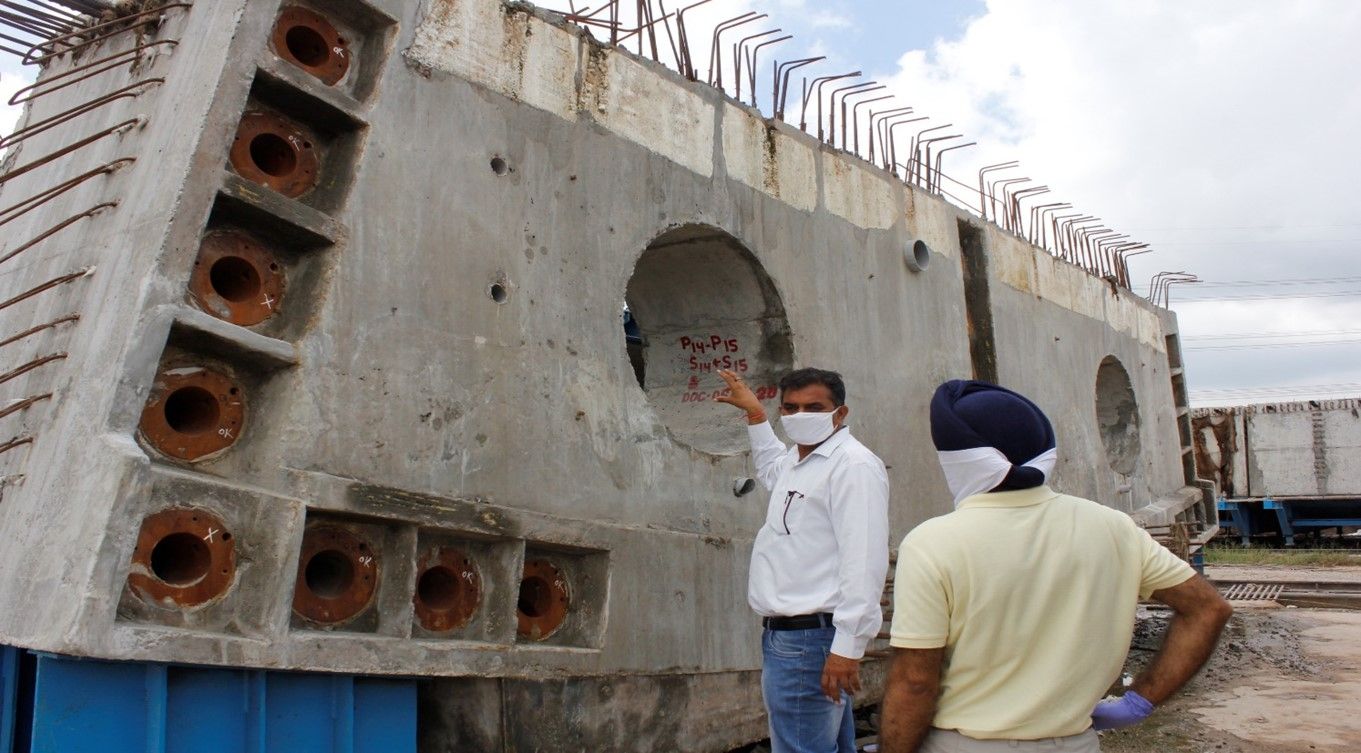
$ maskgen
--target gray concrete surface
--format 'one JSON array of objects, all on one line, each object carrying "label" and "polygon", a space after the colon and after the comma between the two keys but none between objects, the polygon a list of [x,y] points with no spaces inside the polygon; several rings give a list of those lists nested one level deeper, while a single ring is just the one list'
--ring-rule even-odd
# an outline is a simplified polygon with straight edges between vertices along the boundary
[{"label": "gray concrete surface", "polygon": [[1361,446],[1361,399],[1262,404],[1224,408],[1204,408],[1193,411],[1197,460],[1203,475],[1216,481],[1221,493],[1228,498],[1357,497],[1361,494],[1361,462],[1357,462],[1357,451]]},{"label": "gray concrete surface", "polygon": [[[6,249],[96,202],[120,201],[0,266],[4,298],[72,270],[89,274],[0,313],[7,334],[77,311],[81,319],[9,346],[12,365],[55,351],[68,356],[3,384],[7,400],[53,395],[4,420],[31,443],[0,455],[7,478],[0,510],[0,643],[101,658],[435,677],[421,691],[427,719],[478,719],[483,731],[423,732],[424,748],[570,750],[634,738],[668,714],[663,737],[715,751],[759,735],[759,630],[744,601],[747,560],[765,494],[733,497],[732,479],[753,475],[739,418],[713,403],[717,365],[741,362],[766,387],[789,365],[819,365],[845,373],[853,432],[886,460],[893,485],[891,540],[950,505],[927,433],[927,401],[939,381],[973,374],[972,352],[989,354],[1003,383],[1031,395],[1054,419],[1062,452],[1055,486],[1130,512],[1160,504],[1173,517],[1199,497],[1184,475],[1167,348],[1174,317],[866,164],[644,60],[598,47],[575,31],[493,0],[355,1],[321,4],[361,37],[352,78],[329,90],[274,58],[266,43],[280,3],[269,0],[213,0],[170,15],[156,35],[181,40],[173,53],[83,83],[32,108],[26,123],[151,74],[165,81],[86,117],[89,129],[141,115],[139,128],[0,187],[4,206],[111,158],[131,154],[137,162],[79,187],[6,228]],[[190,610],[141,603],[124,587],[142,519],[166,507],[193,507],[220,515],[238,541],[236,581],[224,595]],[[203,462],[179,463],[151,449],[137,429],[160,364],[174,361],[213,365],[240,383],[247,416],[235,445]],[[246,228],[276,247],[292,275],[283,313],[252,329],[211,320],[188,304],[185,291],[203,232],[227,225]],[[364,617],[331,630],[299,623],[291,609],[305,525],[324,520],[371,530],[378,586]],[[242,111],[266,104],[326,134],[322,187],[295,201],[243,181],[223,165]],[[483,581],[486,621],[460,637],[430,636],[412,625],[417,552],[430,535],[470,542]],[[511,635],[524,553],[555,552],[574,583],[567,624],[543,643]],[[627,357],[620,318],[626,300],[646,335],[644,383]],[[1098,368],[1115,359],[1131,380],[1113,411],[1098,407]],[[85,133],[72,125],[26,143],[8,159],[18,165]],[[963,274],[960,230],[973,233],[986,288]],[[994,322],[989,342],[970,341],[966,296]],[[921,239],[936,253],[926,271],[910,271],[902,253]],[[533,712],[543,730],[506,729]]]}]

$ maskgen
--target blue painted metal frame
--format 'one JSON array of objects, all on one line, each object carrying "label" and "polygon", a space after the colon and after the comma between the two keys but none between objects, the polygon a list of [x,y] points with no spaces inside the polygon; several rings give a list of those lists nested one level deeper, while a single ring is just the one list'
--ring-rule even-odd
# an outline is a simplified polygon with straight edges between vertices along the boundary
[{"label": "blue painted metal frame", "polygon": [[0,646],[0,753],[11,753],[13,750],[18,707],[19,649]]},{"label": "blue painted metal frame", "polygon": [[1228,500],[1221,498],[1217,503],[1222,525],[1233,528],[1237,531],[1244,546],[1250,545],[1251,536],[1271,529],[1273,523],[1284,538],[1286,546],[1294,546],[1298,528],[1361,527],[1361,499],[1314,498],[1282,499],[1265,497],[1260,500]]},{"label": "blue painted metal frame", "polygon": [[[0,687],[4,702],[0,709],[0,753],[304,753],[416,753],[416,680],[188,667],[157,664],[84,660],[37,654],[30,728],[21,717],[19,666],[23,653],[9,647],[0,650]],[[16,724],[31,729],[31,743],[22,749],[14,749]]]}]

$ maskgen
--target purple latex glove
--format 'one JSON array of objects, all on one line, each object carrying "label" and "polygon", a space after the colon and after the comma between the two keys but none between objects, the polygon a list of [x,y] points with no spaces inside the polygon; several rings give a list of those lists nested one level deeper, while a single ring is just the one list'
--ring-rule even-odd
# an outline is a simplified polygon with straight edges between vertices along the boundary
[{"label": "purple latex glove", "polygon": [[1126,691],[1124,695],[1117,699],[1104,700],[1098,703],[1091,715],[1094,729],[1100,731],[1120,728],[1137,724],[1150,715],[1154,708],[1153,704],[1134,691]]}]

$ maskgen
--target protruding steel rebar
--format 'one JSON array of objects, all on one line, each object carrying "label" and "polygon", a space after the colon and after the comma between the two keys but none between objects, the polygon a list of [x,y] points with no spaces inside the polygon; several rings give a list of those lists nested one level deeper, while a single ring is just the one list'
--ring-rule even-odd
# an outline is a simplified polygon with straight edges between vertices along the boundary
[{"label": "protruding steel rebar", "polygon": [[[35,45],[21,60],[26,65],[42,65],[58,55],[77,51],[100,44],[105,40],[159,21],[160,17],[169,10],[190,8],[192,4],[184,1],[161,5],[117,18],[113,20],[76,30],[50,39]],[[36,57],[33,54],[41,50],[47,53]]]},{"label": "protruding steel rebar", "polygon": [[988,173],[1002,170],[1013,169],[1019,166],[1019,161],[1010,161],[1003,163],[998,163],[984,166],[978,170],[978,181],[979,179],[978,191],[980,195],[981,207],[981,217],[984,221],[988,219],[988,209],[989,205],[992,201],[992,196],[985,184],[985,177]]},{"label": "protruding steel rebar", "polygon": [[677,45],[682,58],[680,73],[691,81],[698,81],[698,76],[693,62],[693,58],[689,44],[688,32],[685,22],[685,13],[698,7],[713,1],[714,0],[699,0],[676,12],[677,38]]},{"label": "protruding steel rebar", "polygon": [[1031,187],[1014,192],[1011,198],[1011,215],[1015,226],[1009,229],[1018,236],[1023,236],[1025,232],[1021,207],[1022,200],[1051,192],[1050,188],[1044,185]]},{"label": "protruding steel rebar", "polygon": [[776,64],[775,69],[776,83],[773,98],[773,109],[774,117],[778,120],[784,120],[786,111],[789,77],[793,70],[824,60],[826,56],[815,56]]},{"label": "protruding steel rebar", "polygon": [[1045,248],[1043,238],[1045,234],[1044,215],[1049,212],[1072,207],[1071,204],[1060,202],[1053,202],[1037,205],[1031,208],[1030,232],[1028,239],[1032,244]]},{"label": "protruding steel rebar", "polygon": [[837,113],[838,109],[837,100],[838,95],[843,95],[840,106],[841,122],[842,149],[845,149],[847,137],[847,126],[848,114],[846,104],[846,99],[855,94],[861,94],[880,90],[886,87],[873,81],[869,81],[858,84],[840,87],[833,90],[829,97],[830,108],[829,119],[829,142],[832,146],[836,146],[837,127]]},{"label": "protruding steel rebar", "polygon": [[919,131],[914,135],[910,143],[909,149],[908,176],[908,182],[917,182],[919,156],[918,152],[921,139],[925,134],[948,128],[953,127],[952,123],[945,124],[926,128]]},{"label": "protruding steel rebar", "polygon": [[896,168],[903,167],[902,180],[907,181],[907,168],[898,161],[896,129],[903,125],[922,122],[929,120],[929,116],[921,116],[907,119],[890,118],[884,122],[893,121],[891,124],[885,125],[887,136],[885,147],[887,163],[886,168],[896,173]]},{"label": "protruding steel rebar", "polygon": [[759,53],[763,48],[784,42],[793,39],[791,34],[762,42],[749,50],[747,63],[749,74],[749,81],[751,96],[751,107],[758,107],[757,98],[757,82],[759,58]]},{"label": "protruding steel rebar", "polygon": [[[994,222],[1005,229],[1010,227],[1009,196],[1005,193],[1010,186],[1032,181],[1030,177],[1016,177],[1014,178],[1005,178],[996,180],[989,184],[988,193],[993,203]],[[996,209],[999,203],[998,196],[999,186],[1002,194],[1000,204],[1002,208],[1000,212]],[[997,223],[999,216],[1002,221]]]},{"label": "protruding steel rebar", "polygon": [[768,14],[757,14],[752,10],[745,14],[733,18],[719,24],[713,32],[709,76],[709,84],[722,91],[724,90],[723,79],[721,36],[725,32],[756,21],[768,18]]},{"label": "protruding steel rebar", "polygon": [[810,93],[817,100],[818,134],[819,141],[824,139],[824,127],[821,91],[823,86],[829,82],[862,75],[860,70],[854,72],[824,76],[813,79],[811,83],[805,78],[802,85],[802,95],[803,99],[801,108],[800,129],[808,133],[806,119]]},{"label": "protruding steel rebar", "polygon": [[932,176],[928,176],[928,189],[940,194],[943,190],[940,180],[944,177],[943,168],[943,157],[945,153],[960,149],[976,146],[978,142],[969,142],[964,144],[952,145],[938,151],[935,158],[934,171],[934,189],[932,186]]},{"label": "protruding steel rebar", "polygon": [[139,96],[142,88],[151,85],[164,83],[164,78],[149,78],[129,84],[106,95],[70,108],[26,126],[6,136],[0,138],[0,150],[6,149],[25,140],[101,107],[117,100]]},{"label": "protruding steel rebar", "polygon": [[97,176],[109,174],[137,160],[132,157],[125,157],[112,161],[67,180],[34,196],[19,202],[0,211],[0,227],[4,225],[63,194],[81,184]]},{"label": "protruding steel rebar", "polygon": [[[735,88],[734,98],[742,102],[742,93],[743,72],[746,67],[746,45],[753,41],[780,33],[782,29],[777,28],[742,37],[738,42],[734,44],[732,50],[734,70]],[[751,87],[754,91],[755,85],[754,81],[755,75],[754,70],[750,76],[752,83]]]},{"label": "protruding steel rebar", "polygon": [[[853,153],[860,155],[858,117],[859,109],[863,106],[887,100],[894,99],[894,95],[885,95],[873,98],[856,102],[851,108],[851,128],[853,140]],[[873,162],[872,144],[872,134],[870,134],[871,138],[871,155],[868,161]]]},{"label": "protruding steel rebar", "polygon": [[900,116],[909,114],[914,110],[909,106],[877,112],[871,111],[868,128],[870,133],[870,150],[868,161],[874,164],[879,164],[876,160],[876,142],[883,143],[882,125],[893,116]]}]

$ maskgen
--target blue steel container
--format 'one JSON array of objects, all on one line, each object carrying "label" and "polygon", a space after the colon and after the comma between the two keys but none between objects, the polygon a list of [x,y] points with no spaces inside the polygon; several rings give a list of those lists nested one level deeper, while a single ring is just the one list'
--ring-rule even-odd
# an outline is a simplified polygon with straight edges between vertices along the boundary
[{"label": "blue steel container", "polygon": [[159,664],[81,660],[4,648],[0,652],[0,753],[351,753],[413,753],[416,749],[416,681],[365,677],[189,667]]}]

